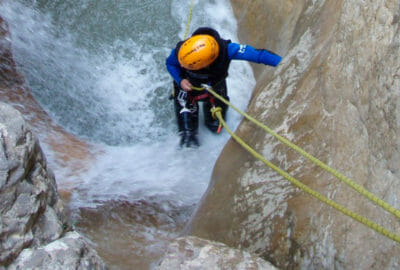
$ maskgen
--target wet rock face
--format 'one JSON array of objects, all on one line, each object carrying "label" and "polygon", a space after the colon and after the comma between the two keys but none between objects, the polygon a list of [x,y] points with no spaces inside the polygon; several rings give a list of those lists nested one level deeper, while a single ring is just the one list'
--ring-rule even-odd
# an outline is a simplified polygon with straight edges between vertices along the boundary
[{"label": "wet rock face", "polygon": [[96,269],[106,269],[105,265],[93,250],[79,234],[74,232],[67,233],[70,229],[67,220],[67,216],[62,202],[58,194],[54,176],[49,170],[38,141],[20,113],[11,106],[0,102],[0,241],[0,266],[6,266],[10,269],[60,269],[60,265],[64,265],[64,269],[87,269],[88,266],[92,266]]},{"label": "wet rock face", "polygon": [[21,84],[23,81],[22,76],[16,72],[15,65],[11,55],[11,43],[8,31],[8,27],[5,21],[0,17],[0,89],[7,87],[11,87],[16,84]]},{"label": "wet rock face", "polygon": [[[1,100],[6,102],[0,102],[0,270],[5,268],[12,269],[106,269],[105,265],[95,252],[78,233],[72,231],[68,223],[64,205],[58,194],[54,175],[49,169],[38,140],[31,127],[25,120],[20,111],[24,112],[25,117],[38,106],[30,102],[33,98],[25,88],[23,78],[16,69],[11,52],[11,43],[6,22],[0,17],[0,86]],[[18,107],[20,112],[10,105]]]},{"label": "wet rock face", "polygon": [[11,106],[0,102],[0,240],[0,266],[6,266],[11,269],[106,269],[105,265],[95,252],[78,233],[70,231],[64,206],[57,192],[57,186],[53,175],[49,170],[38,141],[29,126],[18,111]]},{"label": "wet rock face", "polygon": [[[309,1],[251,1],[231,0],[239,22],[239,30],[243,38],[242,42],[272,49],[283,56],[283,61],[278,68],[256,67],[257,85],[248,109],[249,114],[375,194],[400,210],[400,191],[399,132],[400,102],[399,15],[400,7],[398,1]],[[356,222],[292,186],[289,182],[249,155],[235,143],[230,142],[225,148],[215,167],[209,188],[191,224],[191,233],[197,236],[223,242],[231,246],[247,249],[283,268],[395,269],[400,266],[400,249],[399,244]],[[333,200],[387,228],[399,235],[400,229],[398,220],[376,206],[329,174],[320,169],[245,120],[236,131],[242,138],[268,159],[304,183]]]},{"label": "wet rock face", "polygon": [[46,162],[39,146],[38,142],[25,122],[21,114],[10,106],[3,103],[0,106],[0,132],[1,136],[0,157],[1,161],[0,190],[1,235],[0,254],[0,262],[6,263],[16,257],[23,248],[31,246],[37,246],[59,238],[66,223],[63,212],[63,207],[58,197],[53,176],[47,171]]},{"label": "wet rock face", "polygon": [[28,121],[36,135],[42,142],[51,147],[57,158],[57,162],[62,166],[72,166],[77,172],[84,167],[85,161],[94,159],[90,151],[90,145],[71,134],[67,132],[60,126],[56,124],[33,97],[29,88],[25,82],[23,75],[18,70],[16,64],[12,56],[12,40],[8,28],[7,22],[0,17],[0,101],[11,105],[23,114],[24,119]]}]

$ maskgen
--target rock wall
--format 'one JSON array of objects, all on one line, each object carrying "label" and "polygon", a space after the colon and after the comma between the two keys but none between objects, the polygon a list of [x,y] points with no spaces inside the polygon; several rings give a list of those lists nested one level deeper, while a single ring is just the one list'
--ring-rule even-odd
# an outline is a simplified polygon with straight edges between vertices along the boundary
[{"label": "rock wall", "polygon": [[55,154],[57,162],[59,166],[68,166],[75,169],[73,170],[77,175],[80,170],[85,170],[86,161],[90,161],[94,159],[95,153],[92,153],[92,146],[67,132],[60,126],[56,124],[34,98],[22,75],[18,71],[12,56],[12,52],[11,39],[7,24],[0,16],[0,101],[4,102],[11,105],[22,113],[24,117],[29,123],[40,140],[50,146]]},{"label": "rock wall", "polygon": [[[255,69],[257,84],[248,108],[248,113],[304,149],[400,210],[400,165],[399,160],[400,98],[400,65],[399,2],[392,0],[367,1],[357,0],[317,1],[231,0],[239,25],[239,34],[243,42],[272,50],[283,56],[283,62],[276,69],[257,65]],[[293,187],[289,182],[255,159],[231,140],[224,149],[215,166],[209,187],[190,225],[192,235],[217,241],[255,253],[283,269],[398,269],[400,265],[400,244],[377,233]],[[366,217],[400,235],[400,221],[379,208],[329,174],[318,168],[247,121],[243,121],[236,132],[260,153],[301,181],[331,199]]]},{"label": "rock wall", "polygon": [[[5,99],[19,109],[20,111],[8,104],[0,101],[0,262],[0,269],[106,269],[106,266],[82,236],[72,230],[67,220],[67,214],[58,193],[54,176],[49,169],[38,140],[30,124],[25,121],[24,117],[33,121],[28,117],[38,109],[33,99],[25,90],[23,77],[17,72],[12,57],[10,40],[8,34],[6,23],[0,18],[0,84],[1,100]],[[25,100],[19,104],[18,100]],[[26,112],[24,115],[19,111]]]},{"label": "rock wall", "polygon": [[49,170],[38,141],[29,125],[25,121],[21,113],[8,104],[0,103],[0,240],[0,268],[5,267],[12,269],[106,269],[105,265],[95,252],[78,233],[72,231],[67,221],[67,215],[62,202],[57,192],[57,188],[54,176]]}]

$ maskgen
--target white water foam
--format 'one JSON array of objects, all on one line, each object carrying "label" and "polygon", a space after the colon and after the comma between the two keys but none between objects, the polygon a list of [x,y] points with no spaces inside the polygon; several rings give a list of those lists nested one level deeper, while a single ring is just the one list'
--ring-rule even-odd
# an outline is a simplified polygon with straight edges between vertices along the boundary
[{"label": "white water foam", "polygon": [[[42,105],[57,121],[76,134],[80,135],[88,141],[96,144],[101,151],[85,173],[76,175],[68,168],[58,166],[50,147],[45,145],[46,153],[57,177],[59,185],[72,182],[75,188],[71,202],[72,207],[92,206],[97,203],[109,200],[134,200],[149,197],[165,198],[184,205],[196,203],[204,192],[208,184],[215,161],[229,137],[225,130],[219,135],[211,134],[200,121],[199,138],[201,145],[198,149],[179,149],[178,144],[179,140],[175,125],[172,102],[167,100],[172,80],[162,63],[174,45],[168,44],[146,47],[137,40],[115,40],[109,52],[102,55],[77,46],[72,33],[61,38],[55,33],[50,17],[15,1],[5,0],[1,5],[0,15],[8,21],[13,38],[14,54],[20,67],[25,71],[38,65],[45,65],[44,71],[28,74],[27,78],[37,76],[36,80],[44,84],[32,84],[31,87],[36,87],[36,97],[41,95],[42,88],[67,87],[65,97],[38,97],[43,99]],[[225,37],[237,43],[236,23],[229,1],[223,0],[216,2],[212,1],[195,1],[190,31],[201,26],[213,26]],[[232,61],[228,85],[231,102],[241,109],[246,108],[254,83],[252,72],[248,63]],[[188,1],[177,0],[172,2],[171,19],[182,27],[176,30],[181,37],[184,33],[189,5]],[[65,123],[59,110],[70,110],[73,115],[77,100],[84,100],[80,107],[88,105],[88,109],[78,113]],[[57,72],[52,79],[54,85],[46,86],[46,78],[41,78],[42,74],[60,68],[65,77],[57,79]],[[227,123],[234,131],[242,117],[230,109],[227,115]],[[55,103],[70,96],[72,102],[61,107]],[[98,142],[102,136],[110,136],[111,143]],[[86,113],[93,122],[94,129],[87,124]],[[83,123],[80,127],[76,127],[73,120]],[[85,124],[90,132],[85,132]]]}]

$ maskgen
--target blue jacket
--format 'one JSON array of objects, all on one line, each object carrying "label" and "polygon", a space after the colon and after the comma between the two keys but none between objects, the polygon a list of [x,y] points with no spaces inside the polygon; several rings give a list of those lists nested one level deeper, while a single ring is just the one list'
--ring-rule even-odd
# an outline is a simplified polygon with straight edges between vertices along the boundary
[{"label": "blue jacket", "polygon": [[[249,45],[245,45],[234,43],[228,43],[228,58],[231,60],[244,60],[256,63],[259,63],[271,66],[276,66],[282,61],[282,57],[269,51],[261,49],[256,49]],[[170,54],[166,61],[167,70],[171,75],[176,82],[180,85],[180,83],[183,78],[181,78],[182,70],[183,69],[180,65],[176,56],[176,49],[173,49]]]}]

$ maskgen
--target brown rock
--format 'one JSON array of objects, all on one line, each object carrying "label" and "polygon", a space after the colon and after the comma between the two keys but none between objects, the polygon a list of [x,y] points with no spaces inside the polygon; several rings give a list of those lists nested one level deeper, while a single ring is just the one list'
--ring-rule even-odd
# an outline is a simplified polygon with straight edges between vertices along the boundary
[{"label": "brown rock", "polygon": [[20,74],[13,59],[11,51],[11,38],[8,29],[7,23],[0,17],[0,100],[11,105],[22,113],[25,119],[29,122],[40,139],[51,147],[56,156],[56,160],[62,166],[71,166],[75,172],[86,169],[87,162],[93,160],[95,153],[91,153],[92,146],[73,135],[67,132],[53,121],[45,111],[33,97],[28,86],[26,85],[24,77]]},{"label": "brown rock", "polygon": [[[257,67],[257,85],[248,109],[250,114],[293,142],[399,209],[400,173],[399,148],[399,78],[400,62],[398,57],[400,36],[398,31],[399,5],[397,1],[376,1],[367,3],[363,1],[247,1],[231,0],[239,20],[239,27],[243,42],[274,50],[283,56],[283,61],[277,69]],[[400,249],[399,244],[377,233],[293,187],[290,183],[250,156],[234,142],[229,141],[215,167],[209,188],[191,224],[192,235],[223,242],[233,247],[242,248],[255,253],[283,268],[318,269],[398,269],[400,264]],[[357,193],[248,122],[243,121],[236,133],[267,158],[307,185],[356,212],[400,235],[399,221]]]}]

